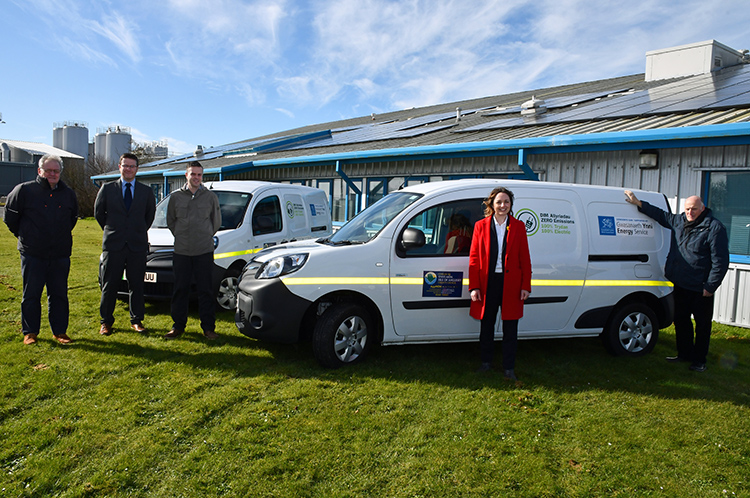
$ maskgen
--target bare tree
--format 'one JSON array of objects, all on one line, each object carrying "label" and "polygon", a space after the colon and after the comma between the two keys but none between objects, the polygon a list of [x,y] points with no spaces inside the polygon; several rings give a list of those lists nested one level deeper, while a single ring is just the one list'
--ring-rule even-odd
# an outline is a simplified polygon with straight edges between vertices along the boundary
[{"label": "bare tree", "polygon": [[89,217],[93,216],[94,202],[99,189],[92,181],[90,177],[117,170],[117,165],[98,156],[91,154],[86,162],[73,160],[66,160],[63,175],[63,179],[75,192],[77,196],[79,205],[79,215],[82,217]]}]

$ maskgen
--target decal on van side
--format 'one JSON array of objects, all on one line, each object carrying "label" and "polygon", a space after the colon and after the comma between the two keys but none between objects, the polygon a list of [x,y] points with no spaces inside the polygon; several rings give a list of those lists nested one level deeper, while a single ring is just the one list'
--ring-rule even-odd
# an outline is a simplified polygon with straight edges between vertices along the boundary
[{"label": "decal on van side", "polygon": [[644,219],[622,218],[617,218],[613,216],[598,216],[599,226],[599,234],[605,236],[623,236],[654,237],[654,222]]},{"label": "decal on van side", "polygon": [[300,204],[288,200],[286,203],[286,212],[290,219],[296,216],[300,216],[304,215],[304,205]]},{"label": "decal on van side", "polygon": [[439,271],[425,271],[423,281],[422,297],[461,297],[463,281],[463,272]]},{"label": "decal on van side", "polygon": [[523,222],[526,226],[527,236],[534,236],[536,233],[558,235],[571,235],[572,225],[575,225],[575,220],[570,214],[550,212],[542,212],[538,214],[529,208],[525,208],[518,211],[516,218]]}]

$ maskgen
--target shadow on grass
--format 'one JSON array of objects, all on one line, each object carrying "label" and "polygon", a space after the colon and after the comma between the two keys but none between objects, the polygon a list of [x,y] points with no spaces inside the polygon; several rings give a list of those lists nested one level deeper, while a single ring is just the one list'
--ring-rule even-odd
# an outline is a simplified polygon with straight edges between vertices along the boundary
[{"label": "shadow on grass", "polygon": [[[104,338],[79,338],[76,347],[98,354],[140,358],[155,362],[174,362],[201,369],[221,369],[238,376],[254,376],[274,374],[297,378],[345,379],[356,382],[372,378],[386,379],[399,382],[423,382],[463,389],[525,389],[542,388],[569,393],[592,391],[626,392],[675,399],[701,399],[730,402],[750,407],[750,341],[744,339],[712,338],[707,372],[699,373],[688,370],[687,365],[667,363],[664,357],[673,354],[674,335],[663,333],[654,351],[646,356],[634,358],[610,356],[597,338],[532,340],[519,342],[516,371],[522,382],[514,384],[504,379],[500,371],[478,374],[478,343],[391,346],[375,348],[363,363],[332,370],[323,369],[315,361],[309,344],[288,345],[264,343],[236,334],[222,334],[217,341],[208,341],[198,332],[187,332],[175,341],[168,341],[155,334],[133,340],[138,334],[128,332],[126,337],[118,338],[118,334]],[[501,358],[502,342],[496,344],[496,358]]]}]

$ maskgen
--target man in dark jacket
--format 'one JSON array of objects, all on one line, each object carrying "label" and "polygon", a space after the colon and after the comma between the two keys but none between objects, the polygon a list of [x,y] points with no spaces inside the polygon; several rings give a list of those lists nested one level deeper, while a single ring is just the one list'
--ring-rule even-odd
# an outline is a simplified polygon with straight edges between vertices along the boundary
[{"label": "man in dark jacket", "polygon": [[38,177],[34,180],[17,185],[8,196],[4,214],[4,221],[10,230],[18,239],[17,247],[20,253],[23,283],[22,312],[22,331],[24,335],[24,344],[35,344],[40,331],[42,291],[46,285],[48,300],[48,318],[54,338],[63,345],[73,342],[67,335],[69,317],[69,305],[67,293],[67,284],[70,267],[70,258],[72,247],[72,231],[78,219],[78,204],[75,192],[59,179],[64,165],[60,157],[48,154],[43,156],[38,163]]},{"label": "man in dark jacket", "polygon": [[[640,211],[672,231],[671,244],[665,267],[665,275],[674,285],[674,298],[675,306],[674,321],[676,338],[677,356],[666,358],[670,362],[691,362],[689,369],[700,372],[706,371],[706,357],[708,353],[714,304],[714,294],[721,283],[728,269],[729,259],[727,230],[697,196],[688,197],[685,202],[685,213],[678,215],[669,213],[636,198],[632,191],[625,190],[627,202],[636,205]],[[695,319],[695,334],[691,318],[691,314]]]},{"label": "man in dark jacket", "polygon": [[102,253],[102,273],[100,309],[100,335],[111,335],[114,321],[114,313],[119,286],[124,272],[128,283],[129,293],[129,309],[131,328],[140,333],[146,332],[143,322],[145,313],[144,282],[148,249],[148,230],[155,216],[155,199],[152,189],[147,185],[135,180],[138,169],[138,157],[131,153],[125,153],[120,157],[119,166],[121,176],[118,180],[104,184],[99,191],[95,200],[94,213],[97,221],[103,230]]}]

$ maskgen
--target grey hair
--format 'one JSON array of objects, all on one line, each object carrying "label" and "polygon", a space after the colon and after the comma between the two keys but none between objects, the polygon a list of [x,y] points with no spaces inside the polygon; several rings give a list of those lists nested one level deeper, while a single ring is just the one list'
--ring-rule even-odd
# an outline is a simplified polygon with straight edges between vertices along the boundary
[{"label": "grey hair", "polygon": [[53,154],[46,154],[41,157],[38,163],[38,167],[41,169],[47,161],[55,161],[59,163],[61,173],[63,169],[63,161],[61,157]]}]

